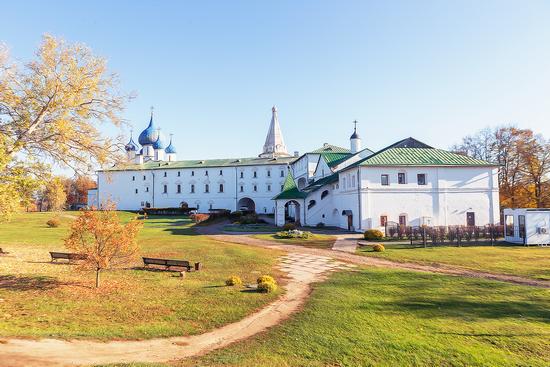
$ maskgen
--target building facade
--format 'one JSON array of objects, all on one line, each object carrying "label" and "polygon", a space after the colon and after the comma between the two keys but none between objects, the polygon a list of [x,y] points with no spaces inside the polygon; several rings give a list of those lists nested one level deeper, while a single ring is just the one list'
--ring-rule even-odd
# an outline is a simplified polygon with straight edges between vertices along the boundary
[{"label": "building facade", "polygon": [[122,210],[138,210],[144,207],[170,207],[189,206],[202,213],[214,209],[253,210],[261,214],[274,214],[277,226],[290,220],[303,225],[314,226],[320,223],[356,231],[384,227],[388,222],[400,225],[484,225],[498,222],[499,214],[498,181],[498,167],[490,163],[432,147],[412,138],[403,139],[377,152],[362,147],[361,140],[355,128],[350,138],[350,149],[325,143],[319,148],[301,155],[296,152],[292,155],[287,152],[278,118],[277,109],[273,107],[271,121],[263,149],[258,157],[229,159],[189,160],[177,160],[176,150],[171,138],[167,144],[151,118],[148,126],[139,136],[140,149],[131,138],[126,147],[128,163],[98,172],[98,189],[90,191],[90,205],[98,206],[110,201]]}]

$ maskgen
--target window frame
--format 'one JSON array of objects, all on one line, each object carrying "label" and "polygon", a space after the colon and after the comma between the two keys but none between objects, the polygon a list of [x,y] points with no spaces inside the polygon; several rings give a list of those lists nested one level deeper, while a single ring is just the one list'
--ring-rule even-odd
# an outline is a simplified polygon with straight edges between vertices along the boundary
[{"label": "window frame", "polygon": [[381,186],[389,186],[390,184],[389,174],[381,174],[380,182]]},{"label": "window frame", "polygon": [[397,183],[402,185],[407,183],[406,173],[404,172],[398,172],[398,178]]},{"label": "window frame", "polygon": [[[418,173],[417,176],[417,184],[420,186],[426,186],[427,184],[427,175],[424,173]],[[421,176],[423,181],[421,184]]]}]

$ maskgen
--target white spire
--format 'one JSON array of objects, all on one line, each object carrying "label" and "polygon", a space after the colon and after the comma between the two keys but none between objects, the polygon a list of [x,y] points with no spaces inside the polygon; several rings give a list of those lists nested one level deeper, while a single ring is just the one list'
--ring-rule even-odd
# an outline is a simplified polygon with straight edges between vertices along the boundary
[{"label": "white spire", "polygon": [[263,149],[263,153],[258,156],[264,158],[282,157],[286,157],[290,156],[287,151],[279,123],[278,119],[277,108],[273,105],[272,112],[272,117],[270,125]]}]

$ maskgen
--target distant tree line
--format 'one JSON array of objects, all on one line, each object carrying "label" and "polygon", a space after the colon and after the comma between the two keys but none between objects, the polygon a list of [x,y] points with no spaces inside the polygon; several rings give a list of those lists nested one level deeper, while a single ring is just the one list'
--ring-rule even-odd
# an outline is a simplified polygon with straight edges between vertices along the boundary
[{"label": "distant tree line", "polygon": [[451,149],[455,152],[498,164],[499,170],[500,204],[501,208],[509,208],[522,207],[533,208],[550,207],[550,141],[528,129],[522,129],[511,126],[486,128],[472,135],[464,137],[460,143],[455,145]]}]

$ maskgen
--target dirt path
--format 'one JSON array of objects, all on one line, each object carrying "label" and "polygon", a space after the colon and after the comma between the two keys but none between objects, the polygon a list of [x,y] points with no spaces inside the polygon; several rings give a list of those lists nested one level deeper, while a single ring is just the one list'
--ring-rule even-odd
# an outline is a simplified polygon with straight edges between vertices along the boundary
[{"label": "dirt path", "polygon": [[215,228],[207,230],[201,230],[201,233],[206,234],[220,241],[272,248],[306,254],[325,256],[354,264],[417,271],[436,273],[458,276],[462,276],[495,280],[524,285],[546,288],[550,288],[550,281],[532,279],[513,275],[499,274],[484,272],[446,265],[440,264],[435,264],[431,265],[408,262],[398,262],[385,259],[363,256],[352,253],[348,250],[343,250],[337,251],[333,248],[332,250],[309,248],[293,245],[286,245],[266,240],[259,239],[240,234],[215,234]]},{"label": "dirt path", "polygon": [[147,362],[165,362],[203,354],[213,350],[250,337],[280,323],[302,307],[310,292],[310,283],[324,279],[327,272],[350,266],[327,257],[310,254],[291,253],[280,259],[279,268],[288,275],[288,282],[285,286],[285,293],[277,300],[255,313],[239,321],[200,335],[184,337],[177,337],[136,341],[124,341],[100,342],[81,340],[73,340],[43,339],[39,340],[17,339],[8,339],[0,340],[0,367],[64,366],[89,365],[116,363]]}]

